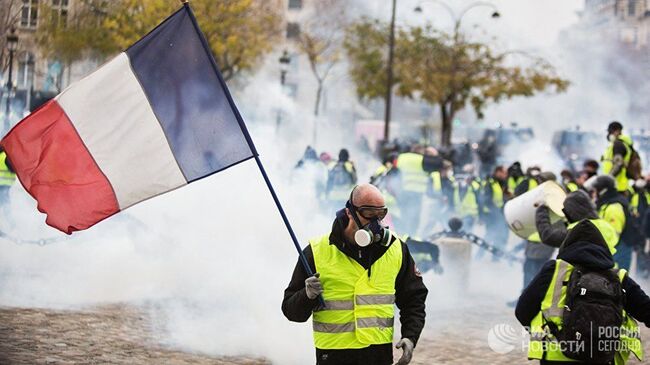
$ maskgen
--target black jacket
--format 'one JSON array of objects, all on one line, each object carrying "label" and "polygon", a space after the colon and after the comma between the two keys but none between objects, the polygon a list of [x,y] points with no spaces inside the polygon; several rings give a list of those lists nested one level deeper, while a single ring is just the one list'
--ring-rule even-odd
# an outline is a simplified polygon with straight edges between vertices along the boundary
[{"label": "black jacket", "polygon": [[[536,228],[539,233],[541,241],[545,244],[555,247],[560,247],[567,236],[568,232],[568,226],[566,221],[561,220],[551,224],[550,211],[546,206],[542,205],[536,209]],[[572,223],[585,219],[597,219],[598,215],[595,207],[586,193],[581,191],[578,191],[568,194],[564,202],[564,206],[563,210],[568,221]]]},{"label": "black jacket", "polygon": [[[570,231],[558,254],[558,258],[563,260],[573,265],[580,265],[584,267],[599,270],[610,269],[614,267],[614,260],[601,234],[593,223],[586,220],[581,222]],[[520,323],[524,326],[529,326],[533,319],[541,309],[541,304],[552,279],[555,268],[555,259],[546,263],[537,275],[522,293],[518,301],[515,314]],[[626,298],[625,309],[632,317],[650,327],[650,299],[635,281],[626,275],[622,283]]]},{"label": "black jacket", "polygon": [[[395,285],[396,293],[396,304],[399,309],[399,314],[401,325],[401,338],[409,338],[416,345],[425,322],[425,302],[428,292],[405,243],[401,243],[403,255],[402,265],[396,279]],[[290,282],[284,293],[284,299],[282,303],[282,310],[286,318],[295,322],[306,322],[312,314],[313,309],[319,305],[318,299],[311,300],[307,297],[305,289],[305,280],[308,276],[299,260],[296,265]],[[341,210],[333,224],[329,239],[332,244],[369,271],[367,275],[373,275],[369,267],[386,252],[388,247],[376,244],[372,244],[364,248],[344,242],[343,231],[348,222],[346,215]],[[317,355],[321,364],[320,358],[325,354],[330,360],[335,357],[348,358],[360,358],[358,364],[380,364],[392,362],[392,344],[374,345],[368,348],[359,350],[317,350]],[[314,257],[310,245],[303,250],[312,270],[315,271]],[[394,239],[393,243],[399,242]]]}]

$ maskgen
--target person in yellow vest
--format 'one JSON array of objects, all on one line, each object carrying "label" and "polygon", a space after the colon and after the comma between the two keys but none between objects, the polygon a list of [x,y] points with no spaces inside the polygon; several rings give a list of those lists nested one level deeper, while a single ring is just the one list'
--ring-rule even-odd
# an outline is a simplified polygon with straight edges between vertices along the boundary
[{"label": "person in yellow vest", "polygon": [[601,158],[601,173],[608,174],[614,177],[616,181],[616,187],[619,192],[626,193],[629,187],[629,179],[627,175],[627,169],[632,153],[632,141],[630,137],[622,133],[623,127],[620,122],[615,121],[609,124],[607,131],[609,144]]},{"label": "person in yellow vest", "polygon": [[[303,251],[314,275],[309,278],[299,260],[295,268],[290,282],[284,293],[282,310],[287,319],[296,322],[305,322],[312,316],[313,339],[316,350],[316,364],[359,365],[387,365],[393,363],[393,353],[395,305],[399,308],[401,331],[396,347],[403,350],[402,355],[397,364],[404,365],[409,363],[425,322],[425,302],[428,292],[406,244],[381,223],[387,212],[383,196],[377,188],[369,184],[363,184],[354,188],[344,209],[338,211],[330,232],[322,236],[310,240],[308,245]],[[319,295],[324,302],[324,307],[320,304]]]},{"label": "person in yellow vest", "polygon": [[396,161],[396,166],[400,172],[402,185],[397,198],[400,204],[400,208],[403,218],[403,226],[398,228],[406,232],[417,233],[419,226],[423,197],[427,190],[430,179],[429,174],[425,171],[423,166],[424,160],[424,147],[415,144],[409,152],[399,154]]},{"label": "person in yellow vest", "polygon": [[615,254],[619,239],[619,234],[611,224],[603,219],[599,216],[595,204],[584,190],[578,190],[567,195],[563,203],[563,211],[565,218],[555,222],[551,222],[550,212],[547,206],[542,203],[536,210],[535,222],[537,231],[539,235],[539,239],[547,245],[559,248],[566,238],[570,230],[581,220],[588,219],[596,226],[608,245],[611,255]]},{"label": "person in yellow vest", "polygon": [[591,193],[596,205],[600,217],[612,225],[619,235],[619,242],[616,247],[616,252],[613,257],[619,267],[628,270],[631,265],[633,251],[634,247],[644,244],[644,242],[638,242],[634,235],[629,208],[629,202],[625,196],[618,191],[615,179],[610,175],[599,175],[591,178],[585,183],[585,188]]},{"label": "person in yellow vest", "polygon": [[471,164],[466,164],[463,168],[463,173],[465,177],[459,181],[454,193],[454,197],[457,216],[461,219],[465,232],[472,232],[475,224],[483,213],[482,199],[481,180],[475,176],[475,167]]},{"label": "person in yellow vest", "polygon": [[[493,174],[484,182],[482,202],[483,211],[482,219],[486,226],[486,241],[493,245],[499,249],[503,250],[507,243],[509,233],[509,229],[503,214],[503,208],[506,197],[504,193],[507,189],[506,187],[507,181],[507,169],[503,166],[499,165],[494,170]],[[484,250],[480,250],[477,255],[478,258],[482,257]],[[498,259],[493,255],[493,260]]]},{"label": "person in yellow vest", "polygon": [[507,189],[509,197],[514,196],[514,192],[517,186],[524,180],[525,176],[522,169],[520,162],[516,161],[508,167],[507,173],[508,171]]},{"label": "person in yellow vest", "polygon": [[650,298],[624,269],[617,269],[609,248],[598,228],[591,220],[585,219],[577,223],[570,231],[559,251],[557,259],[548,261],[521,294],[515,310],[516,319],[529,331],[528,360],[538,360],[540,364],[567,364],[580,363],[621,365],[626,363],[631,354],[643,360],[643,347],[639,338],[638,320],[650,327]]},{"label": "person in yellow vest", "polygon": [[9,190],[14,183],[16,179],[16,175],[12,165],[10,163],[5,152],[0,149],[0,205],[4,205],[8,203],[9,199]]},{"label": "person in yellow vest", "polygon": [[566,169],[561,171],[562,183],[564,190],[569,193],[576,191],[581,188],[580,187],[573,175],[569,170]]},{"label": "person in yellow vest", "polygon": [[537,166],[534,166],[527,168],[525,177],[517,187],[515,188],[513,196],[515,197],[520,195],[533,189],[539,185],[539,176],[541,173],[541,168]]}]

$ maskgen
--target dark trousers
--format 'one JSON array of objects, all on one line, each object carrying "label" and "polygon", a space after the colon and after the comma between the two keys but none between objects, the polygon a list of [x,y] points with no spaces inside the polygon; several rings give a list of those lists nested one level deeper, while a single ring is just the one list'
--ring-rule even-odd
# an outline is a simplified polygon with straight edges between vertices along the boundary
[{"label": "dark trousers", "polygon": [[360,349],[326,350],[316,348],[316,365],[391,365],[393,361],[392,343],[375,345]]},{"label": "dark trousers", "polygon": [[633,249],[632,247],[628,245],[621,241],[616,247],[617,252],[613,256],[615,261],[619,266],[619,268],[624,269],[629,271],[631,264]]}]

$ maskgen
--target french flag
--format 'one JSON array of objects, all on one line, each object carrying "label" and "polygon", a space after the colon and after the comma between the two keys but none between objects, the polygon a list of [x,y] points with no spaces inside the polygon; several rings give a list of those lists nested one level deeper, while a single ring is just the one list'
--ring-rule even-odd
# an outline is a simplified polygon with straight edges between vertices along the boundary
[{"label": "french flag", "polygon": [[67,233],[85,229],[110,216],[142,201],[185,185],[257,156],[254,146],[189,6],[185,5],[139,41],[92,73],[69,87],[17,124],[0,142],[25,189],[38,201],[38,210],[48,215],[45,223]]}]

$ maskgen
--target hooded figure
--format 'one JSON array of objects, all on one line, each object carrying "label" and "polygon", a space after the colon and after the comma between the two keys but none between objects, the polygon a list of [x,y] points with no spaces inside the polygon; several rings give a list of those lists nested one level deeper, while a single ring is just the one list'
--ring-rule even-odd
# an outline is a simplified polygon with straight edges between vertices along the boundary
[{"label": "hooded figure", "polygon": [[537,208],[536,213],[536,226],[542,242],[550,246],[559,247],[568,235],[568,225],[584,219],[599,219],[595,205],[585,191],[577,191],[569,193],[565,199],[563,211],[567,221],[561,220],[552,224],[548,207],[544,205]]},{"label": "hooded figure", "polygon": [[[596,225],[588,220],[582,220],[569,232],[559,251],[557,258],[570,264],[592,270],[606,270],[614,268],[614,260],[606,242]],[[537,275],[522,293],[518,301],[515,312],[517,319],[523,326],[528,327],[541,310],[542,304],[554,276],[556,265],[556,260],[550,260],[545,264]],[[650,298],[633,279],[626,274],[621,283],[625,294],[624,308],[628,315],[650,327]],[[565,362],[555,362],[541,359],[541,364],[565,364]]]}]

